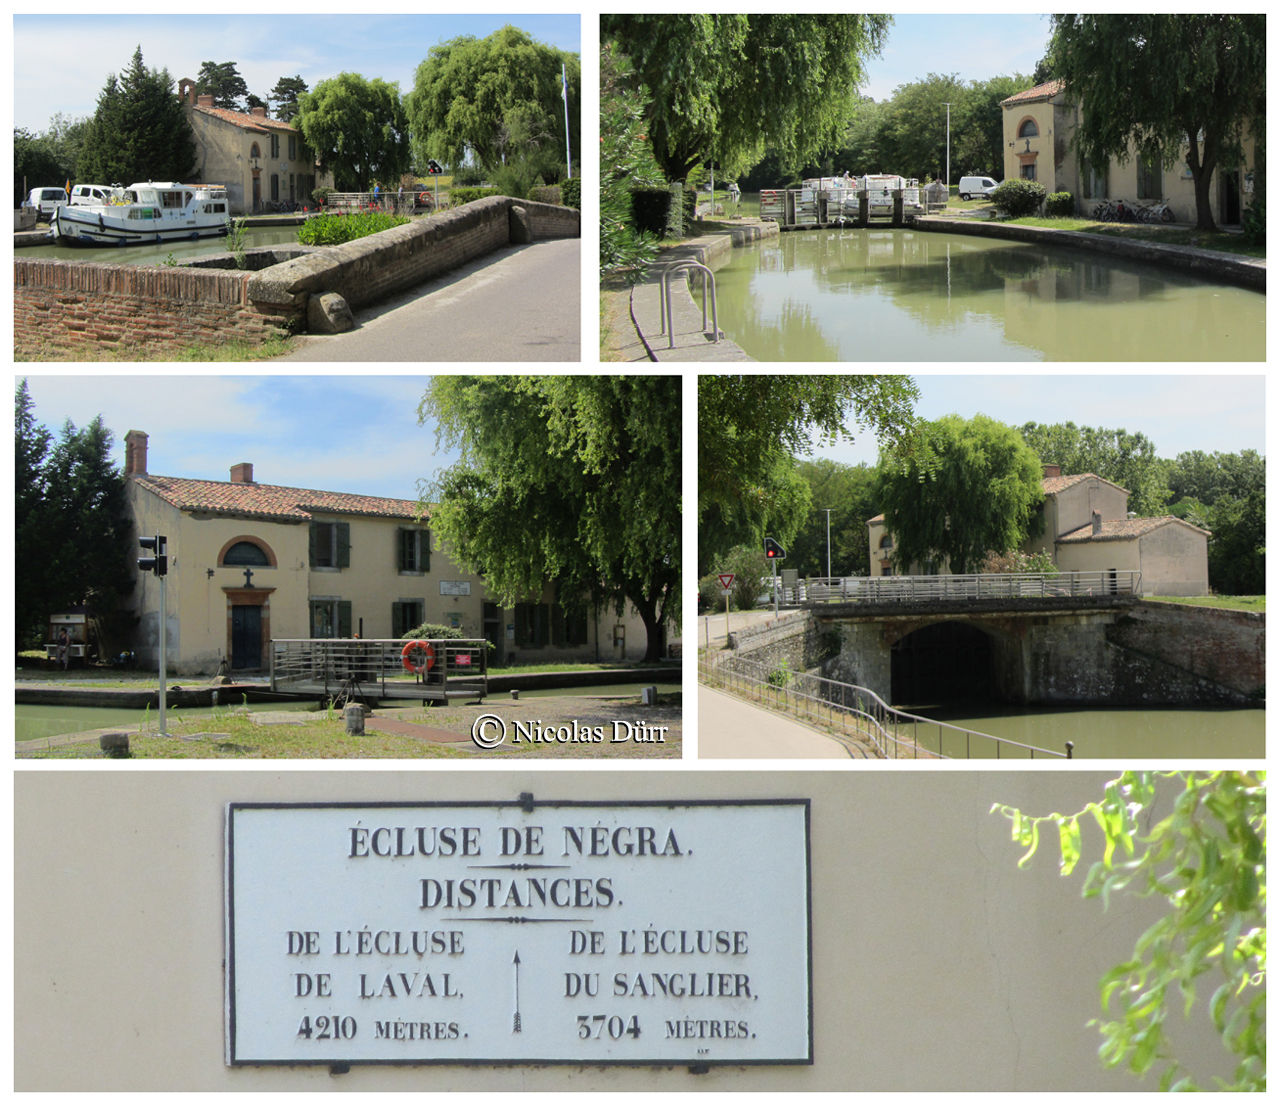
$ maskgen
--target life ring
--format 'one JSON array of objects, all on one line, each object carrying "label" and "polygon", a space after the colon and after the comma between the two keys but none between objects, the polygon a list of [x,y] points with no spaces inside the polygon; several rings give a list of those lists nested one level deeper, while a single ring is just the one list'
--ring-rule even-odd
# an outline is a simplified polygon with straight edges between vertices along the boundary
[{"label": "life ring", "polygon": [[[430,642],[421,640],[414,640],[406,643],[402,650],[402,665],[408,671],[419,675],[433,666],[435,657],[434,649]],[[423,654],[425,658],[422,664],[415,664],[413,654]]]}]

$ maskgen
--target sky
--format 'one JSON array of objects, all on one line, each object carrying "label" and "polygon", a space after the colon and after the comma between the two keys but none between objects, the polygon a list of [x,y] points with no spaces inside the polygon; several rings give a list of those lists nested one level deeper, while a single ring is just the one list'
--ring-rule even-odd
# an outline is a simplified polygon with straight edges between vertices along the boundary
[{"label": "sky", "polygon": [[100,414],[115,438],[113,461],[123,469],[125,433],[134,429],[148,433],[148,471],[155,475],[227,481],[232,464],[252,462],[257,483],[417,500],[419,478],[429,478],[458,459],[455,452],[437,451],[434,424],[419,426],[416,412],[428,378],[405,376],[258,375],[180,376],[148,375],[58,375],[41,373],[27,376],[36,420],[49,428],[56,438],[66,419],[81,427]]},{"label": "sky", "polygon": [[[344,71],[398,83],[402,94],[412,90],[415,70],[433,45],[464,35],[484,38],[508,23],[518,26],[540,41],[570,52],[581,53],[581,29],[578,15],[495,14],[491,15],[311,15],[320,3],[290,15],[165,16],[161,15],[20,15],[13,18],[14,70],[14,125],[37,133],[46,130],[50,119],[59,112],[73,118],[91,116],[109,75],[126,70],[138,45],[148,68],[167,69],[175,84],[184,77],[196,78],[202,61],[235,62],[250,91],[265,99],[280,77],[300,75],[310,88]],[[68,53],[69,36],[90,47]]]},{"label": "sky", "polygon": [[[1118,375],[1105,374],[1037,375],[912,375],[921,395],[914,408],[919,417],[930,420],[954,413],[969,419],[978,413],[1015,427],[1031,421],[1043,424],[1066,423],[1144,433],[1154,444],[1158,456],[1170,458],[1191,450],[1231,453],[1249,449],[1266,454],[1263,375]],[[876,463],[878,448],[873,435],[862,434],[854,442],[816,449],[813,455],[847,464]]]}]

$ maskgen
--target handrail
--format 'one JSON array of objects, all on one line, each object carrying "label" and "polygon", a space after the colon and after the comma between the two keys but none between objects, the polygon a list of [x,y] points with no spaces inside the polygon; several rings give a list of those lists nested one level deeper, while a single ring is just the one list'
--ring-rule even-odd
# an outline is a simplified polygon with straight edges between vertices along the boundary
[{"label": "handrail", "polygon": [[805,603],[858,602],[923,603],[950,600],[996,599],[1076,598],[1141,594],[1141,572],[1133,570],[1085,572],[1025,573],[868,577],[812,577],[805,580]]},{"label": "handrail", "polygon": [[731,695],[751,687],[753,698],[788,713],[823,722],[834,729],[838,718],[842,733],[834,735],[848,747],[859,743],[849,735],[848,720],[855,719],[863,725],[854,732],[882,759],[972,759],[976,743],[994,742],[995,760],[1010,757],[1073,759],[1073,742],[1066,742],[1064,753],[1038,747],[905,712],[892,707],[867,688],[806,673],[776,668],[742,657],[724,656],[712,663],[705,654],[699,658],[699,679],[710,686],[720,686]]},{"label": "handrail", "polygon": [[710,284],[710,304],[713,335],[712,342],[718,344],[720,337],[714,275],[708,267],[690,259],[677,259],[667,263],[661,273],[660,308],[660,333],[668,335],[668,348],[674,348],[674,324],[672,316],[670,277],[677,272],[695,270],[702,274],[703,311],[702,328],[704,336],[707,332],[708,280]]}]

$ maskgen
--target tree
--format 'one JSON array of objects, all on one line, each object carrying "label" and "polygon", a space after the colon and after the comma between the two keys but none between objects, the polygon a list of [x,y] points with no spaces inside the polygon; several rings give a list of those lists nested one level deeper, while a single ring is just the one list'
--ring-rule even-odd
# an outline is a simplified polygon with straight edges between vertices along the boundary
[{"label": "tree", "polygon": [[512,161],[538,159],[548,173],[565,167],[563,71],[567,75],[570,148],[580,150],[580,62],[578,56],[538,42],[520,28],[506,26],[483,40],[467,35],[432,47],[417,71],[407,107],[417,160],[424,163],[429,157],[456,165],[471,157],[489,173]]},{"label": "tree", "polygon": [[877,471],[877,491],[885,516],[886,529],[894,535],[894,561],[902,570],[914,565],[946,565],[957,575],[976,570],[989,550],[999,552],[1019,547],[1042,518],[1038,509],[1043,502],[1042,467],[1016,430],[980,414],[967,421],[953,414],[923,425],[920,448],[908,454],[883,453]]},{"label": "tree", "polygon": [[809,486],[810,509],[789,547],[787,567],[797,569],[802,576],[827,576],[828,530],[828,507],[830,511],[830,553],[831,573],[836,576],[867,576],[871,570],[867,522],[880,510],[876,494],[874,469],[866,464],[845,465],[826,458],[798,460],[796,470]]},{"label": "tree", "polygon": [[14,547],[17,552],[15,570],[15,630],[18,650],[31,643],[49,613],[41,571],[46,538],[42,531],[41,505],[44,499],[44,465],[51,443],[50,432],[36,421],[26,378],[19,382],[15,398],[15,502]]},{"label": "tree", "polygon": [[589,601],[633,604],[647,633],[646,660],[661,659],[664,625],[679,618],[681,526],[680,377],[642,376],[445,376],[433,378],[419,408],[420,419],[436,418],[438,439],[460,447],[461,461],[438,477],[432,489],[439,502],[430,509],[433,525],[459,562],[485,576],[486,585],[508,604],[542,594],[545,584],[555,582],[561,605],[580,610]]},{"label": "tree", "polygon": [[21,128],[14,128],[14,161],[15,207],[21,204],[27,197],[31,188],[59,184],[70,176],[45,139]]},{"label": "tree", "polygon": [[300,95],[294,124],[325,167],[333,171],[338,191],[367,191],[375,181],[394,181],[411,166],[408,123],[397,84],[376,78],[368,80],[357,74],[341,73],[336,77],[320,82],[313,91]]},{"label": "tree", "polygon": [[866,59],[881,50],[891,17],[880,15],[733,14],[628,15],[604,14],[601,18],[601,40],[611,40],[633,62],[638,80],[650,89],[649,128],[656,158],[669,180],[685,180],[693,168],[713,157],[727,176],[740,174],[760,160],[767,145],[788,165],[798,165],[824,150],[837,148],[851,117]]},{"label": "tree", "polygon": [[275,119],[287,122],[292,121],[298,113],[298,102],[300,97],[308,91],[308,84],[298,75],[291,77],[281,77],[268,95],[268,100],[273,106]]},{"label": "tree", "polygon": [[699,575],[712,570],[715,557],[740,544],[762,544],[765,534],[785,543],[797,532],[809,509],[809,485],[797,471],[794,457],[811,452],[814,438],[831,442],[868,430],[884,443],[909,443],[916,423],[911,406],[918,394],[913,382],[905,376],[791,375],[704,375],[698,379],[698,477]]},{"label": "tree", "polygon": [[1042,828],[1057,834],[1061,876],[1070,876],[1087,850],[1081,823],[1096,824],[1103,834],[1101,856],[1089,869],[1082,892],[1086,898],[1100,897],[1105,909],[1112,895],[1121,892],[1163,901],[1168,909],[1138,938],[1132,956],[1109,971],[1099,983],[1103,1016],[1093,1022],[1104,1037],[1099,1056],[1108,1067],[1126,1066],[1139,1076],[1158,1068],[1162,1090],[1196,1090],[1203,1082],[1181,1062],[1168,1027],[1178,1007],[1189,1018],[1207,975],[1215,987],[1206,1009],[1227,1051],[1237,1059],[1233,1080],[1221,1090],[1265,1090],[1266,864],[1266,773],[1218,771],[1214,772],[1127,772],[1105,785],[1103,798],[1070,815],[1029,816],[1017,809],[997,803],[992,809],[1011,820],[1013,842],[1026,850],[1018,866],[1028,865],[1039,848]]},{"label": "tree", "polygon": [[174,83],[167,71],[146,69],[140,47],[135,52],[128,69],[120,76],[111,74],[98,99],[96,111],[85,132],[79,168],[80,177],[105,183],[128,183],[146,180],[182,180],[195,168],[196,148],[193,132],[174,90]]},{"label": "tree", "polygon": [[1043,463],[1060,465],[1064,474],[1093,473],[1130,491],[1129,509],[1142,517],[1153,517],[1165,513],[1171,491],[1165,479],[1166,463],[1157,458],[1155,444],[1142,433],[1130,433],[1124,429],[1078,427],[1072,422],[1049,425],[1027,422],[1019,432]]},{"label": "tree", "polygon": [[244,101],[249,95],[247,85],[234,62],[217,63],[210,61],[203,61],[196,77],[195,90],[198,95],[212,95],[214,107],[240,112],[246,111]]},{"label": "tree", "polygon": [[1191,170],[1196,198],[1197,230],[1215,230],[1209,184],[1215,169],[1233,167],[1243,159],[1242,140],[1245,126],[1257,127],[1264,96],[1266,69],[1266,17],[1262,14],[1129,14],[1121,15],[1054,15],[1050,53],[1056,76],[1064,81],[1066,94],[1081,106],[1081,122],[1074,141],[1088,162],[1104,165],[1111,156],[1124,160],[1134,156],[1159,159],[1167,169],[1184,162]]}]

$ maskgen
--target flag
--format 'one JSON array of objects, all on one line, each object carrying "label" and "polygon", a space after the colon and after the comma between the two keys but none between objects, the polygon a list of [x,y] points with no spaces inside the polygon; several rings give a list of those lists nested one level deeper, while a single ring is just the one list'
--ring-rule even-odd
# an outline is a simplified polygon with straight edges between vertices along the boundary
[{"label": "flag", "polygon": [[567,74],[565,65],[562,61],[562,95],[567,108],[568,97],[567,82]]}]

